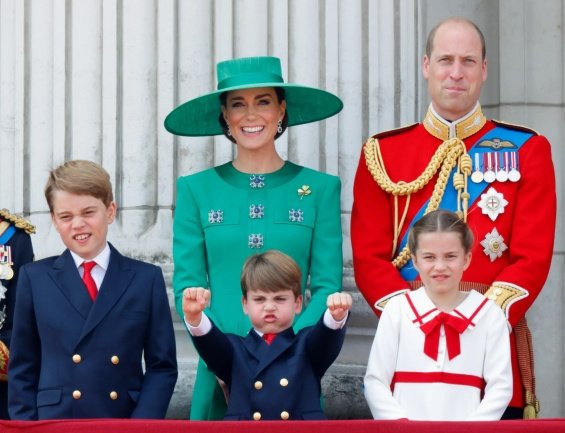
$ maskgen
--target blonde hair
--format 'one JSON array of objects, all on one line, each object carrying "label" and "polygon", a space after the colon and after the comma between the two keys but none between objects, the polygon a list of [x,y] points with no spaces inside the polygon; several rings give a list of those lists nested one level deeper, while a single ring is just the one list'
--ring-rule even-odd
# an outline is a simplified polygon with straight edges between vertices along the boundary
[{"label": "blonde hair", "polygon": [[247,297],[247,291],[258,290],[272,292],[276,292],[284,290],[291,290],[296,298],[302,294],[301,285],[301,273],[300,269],[294,260],[289,256],[277,250],[269,250],[263,253],[254,255],[249,257],[244,264],[241,276],[241,288],[244,297]]},{"label": "blonde hair", "polygon": [[100,199],[107,208],[113,200],[112,186],[108,172],[99,165],[93,162],[85,160],[73,160],[68,161],[54,169],[49,173],[49,177],[45,187],[45,196],[51,213],[53,213],[53,203],[55,191],[63,191],[79,195],[88,195]]}]

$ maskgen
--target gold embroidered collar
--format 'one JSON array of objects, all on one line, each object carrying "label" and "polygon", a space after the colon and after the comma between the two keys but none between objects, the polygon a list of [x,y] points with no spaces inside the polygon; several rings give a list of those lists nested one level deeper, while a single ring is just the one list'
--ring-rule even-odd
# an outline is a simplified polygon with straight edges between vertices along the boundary
[{"label": "gold embroidered collar", "polygon": [[423,122],[425,129],[432,135],[441,140],[445,141],[452,138],[458,138],[462,140],[476,133],[483,127],[486,122],[486,118],[483,114],[479,103],[477,102],[475,108],[467,115],[455,121],[451,122],[444,119],[436,113],[431,104],[430,105]]}]

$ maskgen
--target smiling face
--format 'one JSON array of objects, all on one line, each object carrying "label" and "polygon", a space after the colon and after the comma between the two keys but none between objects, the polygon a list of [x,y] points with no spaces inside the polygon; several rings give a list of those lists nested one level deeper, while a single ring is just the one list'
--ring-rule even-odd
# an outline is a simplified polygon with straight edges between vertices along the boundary
[{"label": "smiling face", "polygon": [[465,252],[460,233],[445,231],[443,232],[436,232],[420,233],[418,236],[417,248],[412,257],[414,265],[417,270],[429,296],[433,300],[457,295],[462,275],[469,265],[471,258],[471,252]]},{"label": "smiling face", "polygon": [[296,297],[291,289],[273,292],[258,290],[249,290],[246,296],[242,297],[243,308],[246,315],[248,315],[253,326],[257,330],[263,333],[279,333],[287,329],[292,326],[296,314],[300,313],[302,306],[302,295]]},{"label": "smiling face", "polygon": [[108,227],[113,221],[116,213],[116,205],[112,201],[107,208],[100,199],[87,195],[79,195],[65,191],[58,190],[53,193],[52,207],[52,221],[66,247],[86,260],[94,259],[106,246]]},{"label": "smiling face", "polygon": [[286,101],[279,102],[274,88],[254,88],[227,92],[225,106],[221,106],[224,119],[229,126],[232,137],[237,144],[239,151],[244,150],[252,151],[261,150],[267,147],[274,147],[274,140],[277,132],[278,122],[284,118],[286,106]]},{"label": "smiling face", "polygon": [[474,107],[479,98],[482,86],[487,78],[487,61],[483,57],[483,48],[480,36],[472,24],[464,21],[447,21],[437,28],[433,41],[433,47],[430,54],[423,57],[423,74],[428,83],[428,91],[434,108],[438,114],[447,120],[454,121],[468,114]]}]

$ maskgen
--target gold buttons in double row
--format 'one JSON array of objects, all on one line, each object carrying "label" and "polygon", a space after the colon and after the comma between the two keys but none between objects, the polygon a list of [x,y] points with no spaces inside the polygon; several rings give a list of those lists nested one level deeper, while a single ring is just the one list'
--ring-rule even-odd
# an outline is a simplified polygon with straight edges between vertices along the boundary
[{"label": "gold buttons in double row", "polygon": [[74,354],[72,357],[73,362],[76,364],[80,363],[82,358],[81,357],[79,354]]},{"label": "gold buttons in double row", "polygon": [[281,378],[279,384],[280,382],[280,386],[284,387],[288,386],[289,380],[285,378]]},{"label": "gold buttons in double row", "polygon": [[259,421],[261,418],[261,413],[259,412],[254,412],[253,414],[253,418],[255,421]]},{"label": "gold buttons in double row", "polygon": [[78,390],[74,390],[72,394],[73,398],[73,399],[77,400],[81,398],[81,392]]},{"label": "gold buttons in double row", "polygon": [[120,361],[118,356],[115,355],[111,357],[111,363],[115,365],[117,365],[119,362]]},{"label": "gold buttons in double row", "polygon": [[263,385],[264,384],[260,381],[256,381],[254,384],[254,388],[257,390],[258,390],[262,389]]},{"label": "gold buttons in double row", "polygon": [[118,393],[115,391],[111,391],[109,395],[112,400],[116,400],[118,397]]},{"label": "gold buttons in double row", "polygon": [[282,420],[288,420],[290,415],[289,414],[287,411],[282,411],[284,412],[281,412],[280,416]]}]

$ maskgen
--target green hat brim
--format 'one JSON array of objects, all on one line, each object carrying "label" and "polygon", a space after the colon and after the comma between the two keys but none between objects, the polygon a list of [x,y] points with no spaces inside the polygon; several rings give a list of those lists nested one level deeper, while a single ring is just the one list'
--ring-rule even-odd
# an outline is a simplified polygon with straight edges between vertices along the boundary
[{"label": "green hat brim", "polygon": [[186,136],[210,136],[224,134],[218,119],[221,111],[220,95],[225,92],[250,88],[279,87],[284,89],[287,108],[288,126],[300,125],[325,119],[339,113],[343,107],[343,103],[337,96],[324,90],[288,83],[257,83],[226,88],[196,98],[186,102],[173,110],[166,118],[164,123],[165,129],[175,135]]}]

